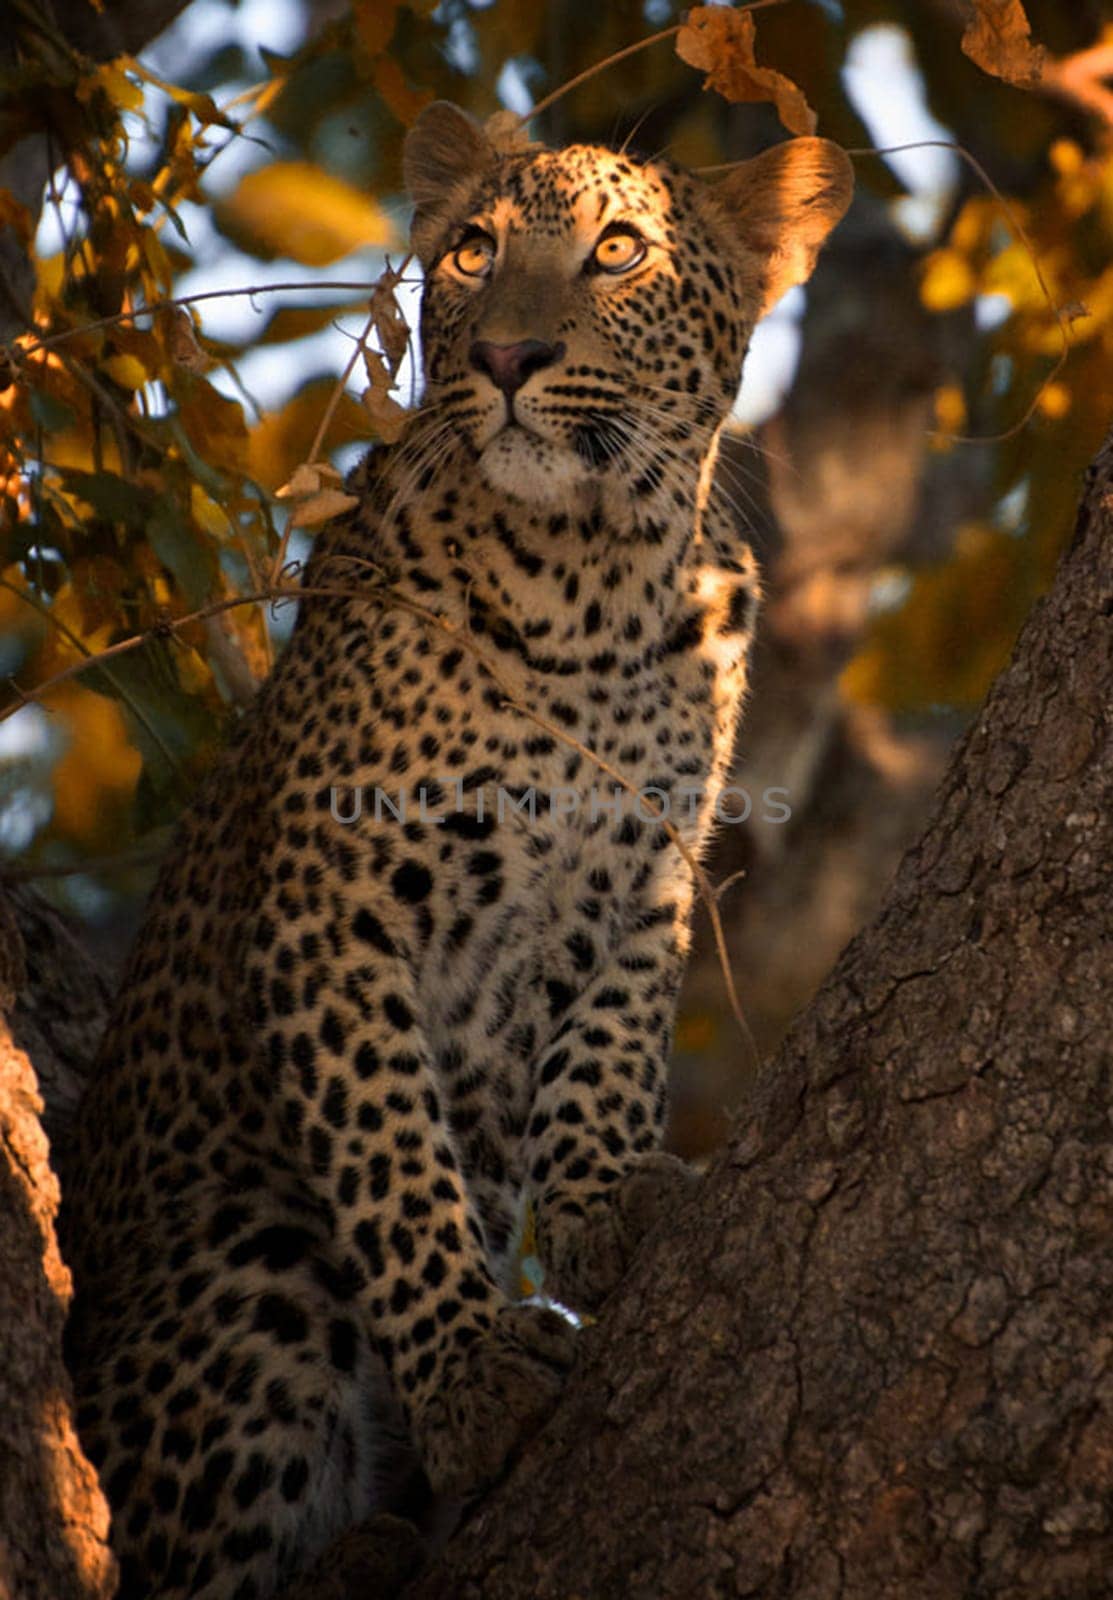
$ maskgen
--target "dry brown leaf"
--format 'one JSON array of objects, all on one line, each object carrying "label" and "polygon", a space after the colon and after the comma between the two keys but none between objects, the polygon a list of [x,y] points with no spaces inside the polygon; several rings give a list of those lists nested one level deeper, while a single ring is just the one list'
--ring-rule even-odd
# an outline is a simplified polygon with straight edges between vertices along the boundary
[{"label": "dry brown leaf", "polygon": [[345,511],[358,505],[359,498],[334,488],[324,488],[296,506],[290,520],[290,528],[308,528],[318,526]]},{"label": "dry brown leaf", "polygon": [[782,124],[793,134],[813,134],[818,120],[796,83],[774,69],[757,65],[754,52],[756,28],[751,14],[716,5],[693,8],[677,36],[676,51],[684,62],[706,73],[703,89],[713,89],[732,103],[773,101]]},{"label": "dry brown leaf", "polygon": [[1029,23],[1021,0],[969,0],[974,11],[961,40],[962,51],[984,71],[1020,87],[1033,87],[1042,80],[1046,63],[1046,50],[1032,42]]},{"label": "dry brown leaf", "polygon": [[275,497],[279,499],[304,499],[322,490],[339,488],[343,482],[343,476],[338,469],[326,462],[317,461],[298,464],[287,483],[275,490]]},{"label": "dry brown leaf", "polygon": [[364,350],[364,362],[369,384],[362,397],[362,402],[372,421],[377,435],[384,443],[393,444],[398,440],[410,414],[391,397],[393,379],[382,358],[376,352]]},{"label": "dry brown leaf", "polygon": [[182,306],[173,307],[167,343],[172,362],[187,371],[198,373],[205,373],[211,364],[198,342],[196,327],[191,316]]},{"label": "dry brown leaf", "polygon": [[484,133],[488,141],[499,154],[512,154],[538,147],[538,142],[530,139],[526,125],[518,114],[508,109],[503,109],[491,115],[484,123]]},{"label": "dry brown leaf", "polygon": [[391,375],[396,373],[408,347],[410,332],[408,324],[397,301],[395,290],[402,277],[402,272],[387,268],[376,282],[371,295],[369,307],[373,320],[374,329]]},{"label": "dry brown leaf", "polygon": [[303,497],[314,493],[320,488],[320,471],[317,464],[302,464],[297,466],[288,482],[275,491],[276,498],[282,499]]}]

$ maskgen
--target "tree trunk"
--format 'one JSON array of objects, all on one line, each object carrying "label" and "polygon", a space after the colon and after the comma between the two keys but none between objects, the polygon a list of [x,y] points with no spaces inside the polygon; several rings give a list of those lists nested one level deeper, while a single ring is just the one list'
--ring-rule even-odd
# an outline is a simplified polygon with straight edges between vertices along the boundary
[{"label": "tree trunk", "polygon": [[[70,1276],[59,1254],[54,1225],[60,1195],[43,1126],[63,1127],[105,1016],[105,990],[59,919],[29,895],[9,895],[0,885],[0,1426],[0,1596],[5,1600],[106,1600],[115,1590],[115,1563],[107,1548],[109,1513],[94,1472],[82,1452],[73,1426],[71,1385],[62,1361],[62,1328],[71,1291]],[[43,1096],[50,1094],[50,1111],[44,1116]],[[34,1051],[33,1063],[21,1045]]]},{"label": "tree trunk", "polygon": [[735,1139],[683,1215],[645,1250],[584,1343],[581,1363],[553,1420],[408,1595],[412,1600],[776,1595],[779,1600],[929,1600],[988,1595],[1024,1600],[1108,1595],[1113,1561],[1113,1257],[1109,1251],[1113,1185],[1110,1101],[1113,759],[1113,438],[1093,468],[1072,548],[950,767],[925,837],[905,858],[877,921],[855,939],[764,1075]]}]

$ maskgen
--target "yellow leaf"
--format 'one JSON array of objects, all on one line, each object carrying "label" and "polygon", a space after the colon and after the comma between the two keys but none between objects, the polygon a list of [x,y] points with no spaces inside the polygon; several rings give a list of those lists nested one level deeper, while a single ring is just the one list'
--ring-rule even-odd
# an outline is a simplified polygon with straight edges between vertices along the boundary
[{"label": "yellow leaf", "polygon": [[365,302],[361,300],[320,305],[289,306],[277,309],[270,315],[261,332],[252,339],[253,345],[287,343],[321,331],[339,318],[364,310]]},{"label": "yellow leaf", "polygon": [[136,390],[143,387],[149,380],[150,375],[141,361],[131,354],[116,354],[105,359],[102,364],[102,370],[115,382],[125,388]]},{"label": "yellow leaf", "polygon": [[798,86],[776,70],[759,66],[754,57],[756,27],[751,15],[721,6],[703,6],[692,9],[677,36],[676,50],[682,61],[706,73],[703,89],[713,89],[733,103],[773,101],[782,124],[794,134],[814,134],[817,119]]},{"label": "yellow leaf", "polygon": [[62,252],[46,257],[40,257],[35,261],[36,279],[36,300],[52,304],[59,299],[66,279],[67,259]]},{"label": "yellow leaf", "polygon": [[990,196],[973,196],[964,203],[951,229],[950,243],[959,250],[969,255],[986,244],[995,225],[999,222],[1000,214],[996,200]]},{"label": "yellow leaf", "polygon": [[173,267],[165,248],[151,227],[142,229],[141,244],[148,268],[155,280],[164,290],[168,290],[173,280]]},{"label": "yellow leaf", "polygon": [[197,650],[185,649],[177,655],[176,667],[180,684],[186,694],[202,696],[211,690],[214,680],[214,676],[211,666]]},{"label": "yellow leaf", "polygon": [[163,350],[158,340],[152,333],[124,322],[111,330],[110,338],[118,353],[125,354],[139,363],[150,377],[157,376],[163,359]]},{"label": "yellow leaf", "polygon": [[1060,382],[1053,382],[1046,385],[1039,397],[1038,408],[1042,414],[1052,420],[1058,420],[1067,414],[1071,408],[1072,400],[1071,392],[1066,385]]},{"label": "yellow leaf", "polygon": [[190,497],[191,513],[194,520],[203,530],[215,538],[223,540],[229,537],[230,529],[228,516],[224,510],[204,492],[200,485],[195,482],[190,485]]},{"label": "yellow leaf", "polygon": [[935,312],[943,312],[955,309],[969,301],[978,290],[977,280],[966,258],[956,250],[944,248],[933,252],[926,259],[921,280],[921,300],[926,308]]},{"label": "yellow leaf", "polygon": [[135,111],[143,105],[143,91],[116,65],[110,62],[100,66],[91,74],[78,82],[75,93],[78,100],[87,104],[98,90],[103,91],[117,109]]},{"label": "yellow leaf", "polygon": [[963,392],[959,384],[945,384],[936,389],[934,396],[934,405],[936,425],[942,432],[956,434],[964,428],[967,414]]},{"label": "yellow leaf", "polygon": [[976,705],[1007,658],[1018,629],[1034,598],[1032,583],[1042,581],[1033,567],[1030,542],[984,524],[970,523],[957,529],[953,553],[946,562],[917,572],[908,597],[897,610],[880,612],[873,618],[860,649],[840,676],[840,689],[846,697],[859,703],[883,705],[894,711],[909,711],[933,704]]},{"label": "yellow leaf", "polygon": [[1086,159],[1083,150],[1075,141],[1065,138],[1059,138],[1052,143],[1048,152],[1050,163],[1060,175],[1073,175],[1082,170]]},{"label": "yellow leaf", "polygon": [[232,232],[246,234],[254,247],[273,255],[284,255],[308,265],[324,266],[366,245],[388,245],[395,239],[394,225],[373,200],[338,178],[307,162],[276,163],[244,177],[232,197],[219,208],[220,221]]},{"label": "yellow leaf", "polygon": [[66,837],[92,843],[104,833],[106,824],[120,826],[114,812],[132,796],[142,763],[139,751],[129,743],[124,715],[116,701],[77,686],[65,685],[52,696],[51,707],[64,718],[70,745],[54,769],[54,829]]},{"label": "yellow leaf", "polygon": [[965,29],[961,43],[962,51],[987,73],[1020,87],[1033,87],[1041,82],[1046,60],[1046,50],[1032,43],[1029,23],[1021,0],[972,0],[973,14]]},{"label": "yellow leaf", "polygon": [[[1005,294],[1016,308],[1050,312],[1030,251],[1019,241],[998,252],[987,268],[983,285],[986,292]],[[1045,256],[1044,263],[1045,271],[1049,271],[1054,265],[1053,257]]]}]

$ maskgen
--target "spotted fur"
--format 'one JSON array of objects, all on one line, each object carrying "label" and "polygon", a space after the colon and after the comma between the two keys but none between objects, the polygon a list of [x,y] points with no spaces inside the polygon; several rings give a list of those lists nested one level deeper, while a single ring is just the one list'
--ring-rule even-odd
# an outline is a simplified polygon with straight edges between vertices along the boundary
[{"label": "spotted fur", "polygon": [[689,1182],[684,1167],[660,1152],[673,1010],[688,942],[692,873],[645,801],[622,800],[591,754],[667,801],[689,847],[702,849],[731,748],[759,592],[751,553],[710,489],[718,441],[756,316],[790,283],[801,280],[849,194],[845,158],[821,141],[796,141],[740,170],[717,192],[669,166],[586,147],[497,153],[463,114],[439,105],[424,116],[407,147],[417,246],[424,266],[425,399],[400,445],[371,455],[354,480],[360,508],[320,539],[294,637],[241,733],[187,814],[148,911],[82,1116],[65,1227],[79,1289],[70,1340],[81,1433],[113,1505],[123,1596],[269,1597],[342,1530],[391,1504],[420,1463],[436,1490],[467,1492],[489,1479],[552,1403],[573,1346],[564,1318],[508,1299],[507,1280],[523,1194],[532,1197],[548,1289],[572,1308],[595,1310],[619,1278],[641,1234]]}]

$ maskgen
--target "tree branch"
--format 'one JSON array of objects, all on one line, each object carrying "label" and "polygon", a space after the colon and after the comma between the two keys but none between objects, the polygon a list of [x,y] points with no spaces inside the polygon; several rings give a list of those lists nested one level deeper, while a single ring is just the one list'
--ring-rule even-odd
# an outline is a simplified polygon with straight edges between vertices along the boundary
[{"label": "tree branch", "polygon": [[979,1592],[1039,1599],[1103,1591],[1113,1559],[1107,1476],[1113,1415],[1108,1086],[1113,1010],[1107,953],[1113,932],[1113,758],[1108,717],[1113,691],[1113,438],[1093,468],[1074,540],[1050,596],[1036,607],[1008,666],[954,757],[929,828],[905,860],[877,921],[855,939],[764,1075],[739,1135],[670,1232],[649,1242],[583,1346],[581,1363],[555,1416],[505,1481],[481,1504],[407,1600],[681,1594],[946,1600]]}]

